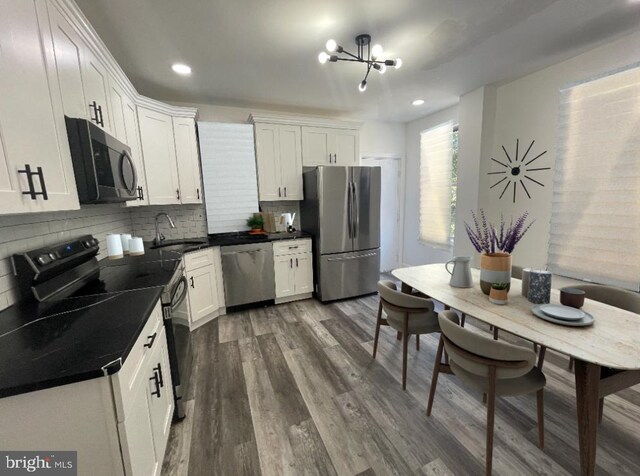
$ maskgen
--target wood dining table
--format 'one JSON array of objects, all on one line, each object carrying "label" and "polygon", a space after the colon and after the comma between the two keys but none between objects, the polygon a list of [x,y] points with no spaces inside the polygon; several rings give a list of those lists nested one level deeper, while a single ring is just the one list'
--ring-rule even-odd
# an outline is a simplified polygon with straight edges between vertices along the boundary
[{"label": "wood dining table", "polygon": [[[391,274],[402,282],[403,291],[417,290],[449,307],[490,325],[537,344],[574,358],[577,417],[581,475],[591,475],[595,474],[599,399],[640,382],[640,315],[592,300],[586,299],[582,310],[594,316],[594,325],[587,327],[568,327],[547,322],[535,316],[531,310],[534,305],[521,295],[521,280],[512,279],[507,305],[500,306],[490,303],[487,296],[481,292],[479,281],[479,270],[472,269],[474,286],[470,288],[457,288],[449,285],[450,276],[443,263],[396,269]],[[551,289],[551,303],[559,304],[559,290]]]}]

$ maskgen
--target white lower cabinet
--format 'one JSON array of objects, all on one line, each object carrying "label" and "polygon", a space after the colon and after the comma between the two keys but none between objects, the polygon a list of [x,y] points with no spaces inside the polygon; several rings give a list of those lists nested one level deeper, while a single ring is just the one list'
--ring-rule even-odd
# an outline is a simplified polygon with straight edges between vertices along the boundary
[{"label": "white lower cabinet", "polygon": [[213,247],[185,254],[184,259],[188,293],[185,301],[174,313],[174,318],[187,324],[191,330],[199,327],[226,312],[225,306],[220,247]]},{"label": "white lower cabinet", "polygon": [[274,242],[273,246],[274,252],[274,264],[276,295],[276,303],[309,298],[313,290],[313,272],[311,243],[311,239],[297,239],[295,240],[286,240]]},{"label": "white lower cabinet", "polygon": [[156,476],[160,474],[174,409],[173,391],[161,305],[159,301],[121,367],[109,376],[101,377],[0,399],[0,440],[3,450],[23,451],[61,448],[77,450],[79,474],[142,476]]}]

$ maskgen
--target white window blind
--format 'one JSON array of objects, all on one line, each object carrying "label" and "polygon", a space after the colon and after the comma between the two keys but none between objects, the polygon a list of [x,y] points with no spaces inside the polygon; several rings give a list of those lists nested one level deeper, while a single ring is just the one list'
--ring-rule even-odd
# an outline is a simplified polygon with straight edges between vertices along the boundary
[{"label": "white window blind", "polygon": [[453,122],[448,122],[421,132],[420,149],[420,208],[419,223],[420,239],[428,244],[440,247],[450,247],[452,166],[453,148]]},{"label": "white window blind", "polygon": [[253,125],[203,122],[198,122],[199,139],[205,195],[208,233],[230,232],[248,229],[246,219],[259,210],[253,129]]},{"label": "white window blind", "polygon": [[549,265],[553,272],[570,277],[619,286],[638,291],[640,287],[640,68],[634,67],[562,90],[559,114],[559,135],[554,186],[549,251]]}]

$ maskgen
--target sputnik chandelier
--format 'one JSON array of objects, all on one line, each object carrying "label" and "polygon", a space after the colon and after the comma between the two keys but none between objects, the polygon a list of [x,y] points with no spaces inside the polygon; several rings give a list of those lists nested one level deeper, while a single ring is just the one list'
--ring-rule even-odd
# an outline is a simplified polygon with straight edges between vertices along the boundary
[{"label": "sputnik chandelier", "polygon": [[[379,58],[383,55],[383,47],[379,44],[371,45],[371,36],[367,34],[361,34],[355,37],[357,48],[357,54],[352,54],[339,45],[332,39],[328,40],[325,46],[327,51],[324,51],[319,54],[318,59],[321,64],[325,64],[327,61],[331,62],[346,61],[364,63],[367,65],[366,73],[363,79],[358,86],[359,91],[364,92],[367,86],[367,79],[372,68],[376,70],[381,74],[384,74],[388,66],[393,66],[396,70],[402,66],[402,62],[401,58],[383,60]],[[340,57],[336,53],[343,53],[349,57]]]}]

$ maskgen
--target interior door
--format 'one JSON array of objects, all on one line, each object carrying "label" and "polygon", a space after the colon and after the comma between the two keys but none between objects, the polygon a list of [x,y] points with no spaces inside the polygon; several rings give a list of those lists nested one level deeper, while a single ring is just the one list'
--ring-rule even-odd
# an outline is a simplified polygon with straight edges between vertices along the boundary
[{"label": "interior door", "polygon": [[350,195],[349,186],[349,169],[344,167],[319,167],[317,172],[318,176],[318,186],[320,214],[320,253],[324,254],[345,252],[353,249],[350,226],[350,216],[349,199]]},{"label": "interior door", "polygon": [[381,167],[351,167],[351,179],[354,187],[352,197],[353,205],[352,209],[354,230],[353,237],[353,251],[373,249],[380,247],[380,212],[381,190]]}]

